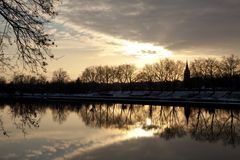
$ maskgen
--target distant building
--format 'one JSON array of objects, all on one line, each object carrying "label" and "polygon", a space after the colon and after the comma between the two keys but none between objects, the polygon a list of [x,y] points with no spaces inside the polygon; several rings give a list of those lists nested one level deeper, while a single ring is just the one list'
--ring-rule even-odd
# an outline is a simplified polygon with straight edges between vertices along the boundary
[{"label": "distant building", "polygon": [[184,77],[183,82],[184,80],[184,86],[187,87],[189,86],[190,76],[190,71],[188,66],[188,62],[186,62],[186,65],[184,73]]}]

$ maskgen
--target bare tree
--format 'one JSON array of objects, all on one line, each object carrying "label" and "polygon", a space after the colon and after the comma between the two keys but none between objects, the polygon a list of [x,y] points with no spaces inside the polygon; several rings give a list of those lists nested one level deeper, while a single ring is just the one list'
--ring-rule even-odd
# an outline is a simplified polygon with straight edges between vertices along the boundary
[{"label": "bare tree", "polygon": [[204,63],[205,59],[201,58],[199,59],[194,59],[196,60],[192,61],[190,67],[191,65],[190,69],[191,67],[191,73],[193,77],[201,77],[201,78],[205,77],[206,74],[205,73],[206,69],[205,71]]},{"label": "bare tree", "polygon": [[120,78],[119,80],[125,83],[129,83],[133,82],[135,75],[136,70],[136,66],[135,65],[127,64],[122,64],[124,65],[119,65],[119,71],[118,75],[119,73],[119,78]]},{"label": "bare tree", "polygon": [[159,81],[161,82],[166,81],[164,82],[169,81],[180,80],[182,78],[183,74],[184,67],[184,63],[180,61],[176,61],[169,59],[163,59],[156,63],[154,63],[152,68],[154,72],[154,77],[155,81]]},{"label": "bare tree", "polygon": [[0,77],[0,84],[6,84],[6,78],[1,76]]},{"label": "bare tree", "polygon": [[219,61],[215,60],[217,59],[211,58],[207,58],[209,59],[205,59],[205,63],[206,77],[208,77],[212,78],[220,76],[220,72],[219,67],[220,66]]},{"label": "bare tree", "polygon": [[122,83],[124,83],[124,76],[123,78],[124,70],[123,68],[120,64],[118,67],[117,65],[116,72],[116,76],[117,82]]},{"label": "bare tree", "polygon": [[146,64],[141,71],[137,74],[135,79],[136,79],[137,82],[151,82],[155,81],[153,66],[154,65],[148,64]]},{"label": "bare tree", "polygon": [[64,83],[70,80],[70,78],[67,72],[65,71],[61,68],[53,72],[53,74],[52,81],[55,82],[60,83]]},{"label": "bare tree", "polygon": [[23,74],[14,74],[12,79],[12,83],[15,84],[22,84],[26,82],[26,76]]},{"label": "bare tree", "polygon": [[96,73],[95,68],[96,67],[93,66],[89,67],[85,68],[85,69],[81,75],[81,78],[80,78],[82,81],[86,83],[91,82],[95,82],[96,78]]},{"label": "bare tree", "polygon": [[209,58],[205,59],[206,58],[203,58],[199,59],[195,59],[191,64],[191,70],[193,77],[210,78],[218,77],[221,76],[222,72],[221,66],[219,61],[217,59],[213,58]]},{"label": "bare tree", "polygon": [[105,72],[104,67],[100,66],[96,66],[98,67],[95,67],[96,75],[95,79],[96,77],[96,82],[100,83],[104,83],[105,81]]},{"label": "bare tree", "polygon": [[44,84],[48,81],[47,80],[46,76],[42,75],[39,75],[37,81],[38,79],[38,83],[40,84]]},{"label": "bare tree", "polygon": [[231,56],[225,56],[220,60],[219,60],[212,58],[208,58],[204,59],[204,58],[199,59],[195,59],[191,64],[191,72],[193,76],[193,77],[210,78],[215,78],[225,76],[231,77],[239,74],[240,72],[240,59],[238,56],[234,55],[229,55]]},{"label": "bare tree", "polygon": [[117,67],[113,66],[109,66],[111,67],[108,67],[107,71],[109,76],[109,83],[113,83],[117,82],[117,76],[116,78],[117,72]]},{"label": "bare tree", "polygon": [[155,75],[154,73],[154,79],[155,77],[156,81],[160,81],[161,82],[165,80],[164,78],[165,76],[164,67],[165,67],[163,62],[161,59],[158,63],[154,63],[153,66],[154,71]]},{"label": "bare tree", "polygon": [[107,83],[113,83],[114,81],[114,73],[113,69],[115,68],[105,65],[107,66],[102,67],[104,68],[105,77],[104,75],[105,79],[105,83],[109,84]]},{"label": "bare tree", "polygon": [[49,19],[56,15],[56,13],[54,9],[56,4],[61,0],[0,0],[0,16],[3,20],[1,24],[5,26],[1,33],[0,42],[0,50],[1,54],[0,57],[2,65],[7,65],[6,60],[9,59],[9,55],[4,52],[7,46],[11,45],[15,45],[17,49],[18,60],[21,60],[24,68],[29,68],[36,72],[40,66],[43,70],[47,64],[46,59],[55,57],[49,52],[49,47],[55,44],[52,40],[51,36],[45,33],[44,26],[45,23],[49,22]]},{"label": "bare tree", "polygon": [[182,80],[183,79],[183,75],[185,67],[185,64],[181,61],[179,60],[175,62],[173,76],[174,76],[173,80]]},{"label": "bare tree", "polygon": [[222,66],[221,64],[224,74],[224,75],[229,76],[229,77],[234,76],[240,73],[240,58],[234,55],[229,55],[231,56],[225,57],[226,56],[222,57]]},{"label": "bare tree", "polygon": [[37,84],[41,84],[46,83],[46,77],[42,75],[35,76],[31,75],[19,74],[14,74],[11,81],[12,81],[13,84],[30,84],[32,85]]}]

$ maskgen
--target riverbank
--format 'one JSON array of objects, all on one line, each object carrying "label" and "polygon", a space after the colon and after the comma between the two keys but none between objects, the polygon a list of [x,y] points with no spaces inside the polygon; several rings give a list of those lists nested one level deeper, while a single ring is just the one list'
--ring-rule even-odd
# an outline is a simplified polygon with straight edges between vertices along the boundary
[{"label": "riverbank", "polygon": [[1,94],[0,96],[3,100],[3,98],[26,99],[46,100],[69,101],[80,101],[103,102],[125,103],[146,104],[176,104],[181,105],[189,104],[222,105],[229,105],[240,106],[240,91],[227,92],[229,91],[218,91],[214,92],[210,91],[204,91],[200,92],[196,91],[174,91],[176,92],[168,91],[162,91],[164,92],[156,91],[133,91],[123,92],[119,91],[111,92],[98,92],[82,94],[60,94],[56,93],[46,94],[31,94],[27,93],[23,94],[18,94],[18,93],[11,95],[5,94]]}]

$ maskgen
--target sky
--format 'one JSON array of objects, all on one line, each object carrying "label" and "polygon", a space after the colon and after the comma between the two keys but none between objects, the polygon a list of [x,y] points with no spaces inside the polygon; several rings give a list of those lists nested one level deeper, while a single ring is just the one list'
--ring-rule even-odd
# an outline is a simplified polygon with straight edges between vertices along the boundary
[{"label": "sky", "polygon": [[63,0],[61,5],[57,8],[58,14],[51,23],[47,25],[47,32],[53,35],[57,46],[51,49],[57,60],[50,60],[48,68],[48,74],[57,69],[62,68],[68,72],[72,78],[78,77],[85,67],[96,65],[103,65],[134,64],[138,67],[155,62],[162,58],[180,59],[186,61],[201,57],[219,57],[231,54],[240,55],[240,0]]}]

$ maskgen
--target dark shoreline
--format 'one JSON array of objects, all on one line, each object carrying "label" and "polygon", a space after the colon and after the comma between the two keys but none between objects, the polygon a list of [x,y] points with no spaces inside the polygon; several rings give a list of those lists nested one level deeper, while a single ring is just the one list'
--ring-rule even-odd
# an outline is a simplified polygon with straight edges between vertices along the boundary
[{"label": "dark shoreline", "polygon": [[91,103],[89,102],[98,103],[110,103],[131,104],[135,104],[156,105],[177,106],[196,107],[208,107],[227,108],[225,107],[233,108],[240,107],[240,101],[238,100],[226,99],[217,99],[195,98],[164,98],[137,96],[132,97],[120,96],[116,97],[110,96],[86,96],[64,95],[57,95],[59,96],[53,95],[42,96],[30,95],[13,95],[11,96],[0,96],[0,102],[41,102],[46,103],[50,102],[65,103],[63,102],[70,103],[87,103],[85,102]]}]

